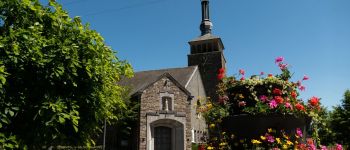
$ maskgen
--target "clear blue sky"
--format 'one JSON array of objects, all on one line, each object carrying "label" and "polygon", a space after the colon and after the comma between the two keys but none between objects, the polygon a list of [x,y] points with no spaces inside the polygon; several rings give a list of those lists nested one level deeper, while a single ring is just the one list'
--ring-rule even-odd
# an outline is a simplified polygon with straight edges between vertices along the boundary
[{"label": "clear blue sky", "polygon": [[[301,79],[305,73],[311,78],[304,83],[307,91],[301,93],[304,99],[313,96],[318,96],[322,98],[322,103],[329,108],[340,103],[346,89],[350,89],[350,0],[210,0],[211,20],[214,24],[213,33],[221,37],[225,46],[225,53],[229,75],[236,74],[240,68],[246,69],[247,75],[258,74],[262,71],[269,73],[278,73],[279,69],[274,65],[274,58],[278,56],[284,56],[287,62],[292,65],[291,71],[294,72],[294,80]],[[187,56],[189,49],[187,42],[200,35],[199,26],[201,17],[200,10],[200,0],[63,0],[57,0],[73,16],[81,16],[83,21],[90,23],[92,29],[97,30],[105,39],[107,44],[118,52],[117,56],[122,59],[128,60],[136,71],[166,68],[187,66]]]}]

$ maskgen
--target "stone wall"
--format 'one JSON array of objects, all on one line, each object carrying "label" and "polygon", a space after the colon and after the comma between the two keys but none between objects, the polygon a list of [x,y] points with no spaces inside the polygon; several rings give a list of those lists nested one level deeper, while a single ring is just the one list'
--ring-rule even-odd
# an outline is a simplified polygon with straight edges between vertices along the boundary
[{"label": "stone wall", "polygon": [[191,126],[190,107],[188,99],[189,96],[172,82],[168,77],[164,76],[164,77],[153,84],[147,88],[142,92],[140,106],[141,106],[140,111],[140,138],[139,149],[142,150],[147,150],[147,124],[151,123],[147,121],[147,113],[151,113],[156,114],[160,112],[161,108],[161,93],[165,93],[172,94],[174,98],[173,105],[174,109],[173,112],[181,114],[185,114],[186,120],[184,123],[185,137],[184,141],[186,149],[189,150],[191,149]]},{"label": "stone wall", "polygon": [[197,68],[194,73],[189,83],[186,87],[187,90],[190,91],[191,95],[194,97],[192,101],[191,102],[191,123],[192,127],[190,127],[194,130],[193,133],[194,133],[192,141],[195,143],[201,143],[206,142],[201,138],[207,134],[207,126],[205,120],[205,119],[202,115],[202,114],[197,113],[197,107],[198,109],[197,101],[200,99],[204,99],[207,97],[206,96],[203,84],[200,73],[198,68]]}]

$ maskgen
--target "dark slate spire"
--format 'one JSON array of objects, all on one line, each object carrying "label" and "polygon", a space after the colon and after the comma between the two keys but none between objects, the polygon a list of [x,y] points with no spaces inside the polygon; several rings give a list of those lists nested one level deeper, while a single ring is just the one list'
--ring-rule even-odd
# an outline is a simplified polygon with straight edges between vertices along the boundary
[{"label": "dark slate spire", "polygon": [[201,35],[210,34],[212,29],[212,25],[213,26],[210,20],[209,19],[209,0],[201,0],[202,10],[202,20],[200,25]]}]

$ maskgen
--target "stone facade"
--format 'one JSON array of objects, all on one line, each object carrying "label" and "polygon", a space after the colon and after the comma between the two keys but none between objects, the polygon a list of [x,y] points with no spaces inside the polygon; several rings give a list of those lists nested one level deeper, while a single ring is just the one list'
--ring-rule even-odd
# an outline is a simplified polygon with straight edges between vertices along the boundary
[{"label": "stone facade", "polygon": [[[167,76],[163,76],[161,79],[155,82],[151,85],[144,89],[141,94],[140,107],[140,114],[139,145],[139,150],[153,150],[152,143],[152,137],[148,134],[151,134],[151,127],[152,123],[161,120],[171,120],[175,123],[181,124],[183,127],[184,136],[183,140],[183,146],[185,147],[175,149],[184,149],[191,150],[191,115],[190,95],[182,88]],[[166,111],[162,110],[162,104],[161,100],[163,95],[167,95],[173,98],[172,110]],[[166,121],[162,121],[165,123]]]}]

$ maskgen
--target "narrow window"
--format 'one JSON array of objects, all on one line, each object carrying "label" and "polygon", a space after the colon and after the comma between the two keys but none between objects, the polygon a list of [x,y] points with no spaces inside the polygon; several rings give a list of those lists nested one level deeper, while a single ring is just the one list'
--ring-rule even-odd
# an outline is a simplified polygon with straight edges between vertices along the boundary
[{"label": "narrow window", "polygon": [[172,101],[171,97],[162,97],[162,110],[167,111],[172,111]]}]

